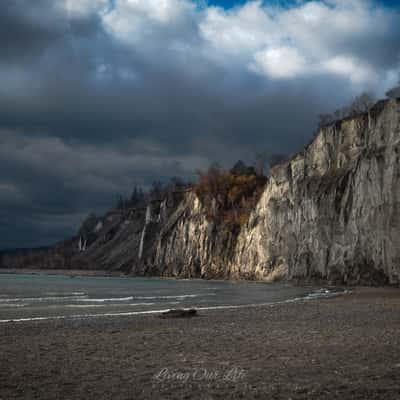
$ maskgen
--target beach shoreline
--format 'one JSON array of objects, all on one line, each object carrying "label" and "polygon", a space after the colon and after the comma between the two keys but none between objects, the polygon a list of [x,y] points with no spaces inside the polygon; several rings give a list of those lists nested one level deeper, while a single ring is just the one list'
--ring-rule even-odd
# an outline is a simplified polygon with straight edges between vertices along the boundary
[{"label": "beach shoreline", "polygon": [[75,276],[92,276],[115,277],[123,277],[128,275],[117,271],[95,270],[73,269],[51,269],[29,268],[6,268],[2,267],[4,268],[0,268],[0,274],[13,274],[48,275],[62,275],[74,277]]},{"label": "beach shoreline", "polygon": [[155,315],[139,315],[127,318],[109,317],[74,320],[59,320],[0,324],[0,398],[15,399],[50,398],[87,399],[181,399],[268,398],[317,399],[322,398],[397,399],[400,395],[400,290],[393,288],[357,288],[349,295],[242,309],[220,310],[201,310],[196,317],[185,319],[162,319]]}]

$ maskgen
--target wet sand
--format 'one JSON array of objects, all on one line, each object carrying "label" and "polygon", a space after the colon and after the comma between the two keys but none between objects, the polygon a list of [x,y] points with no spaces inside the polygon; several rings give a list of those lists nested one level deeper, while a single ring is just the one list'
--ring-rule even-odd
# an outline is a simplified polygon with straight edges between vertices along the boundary
[{"label": "wet sand", "polygon": [[388,288],[382,289],[358,288],[352,294],[339,297],[241,309],[202,311],[197,317],[182,319],[162,319],[155,315],[126,317],[95,318],[87,320],[64,320],[11,323],[0,324],[0,399],[229,399],[400,399],[400,289]]}]

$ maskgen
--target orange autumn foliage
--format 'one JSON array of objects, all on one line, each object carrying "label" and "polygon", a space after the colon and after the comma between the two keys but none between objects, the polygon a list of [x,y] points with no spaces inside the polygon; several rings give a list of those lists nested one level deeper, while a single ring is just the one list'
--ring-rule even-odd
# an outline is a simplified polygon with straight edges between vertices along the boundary
[{"label": "orange autumn foliage", "polygon": [[263,176],[257,176],[252,173],[239,175],[212,165],[206,173],[199,172],[199,181],[195,187],[195,191],[201,202],[208,210],[208,218],[217,223],[224,223],[231,227],[243,225],[247,222],[250,213],[257,203],[267,181],[267,178]]}]

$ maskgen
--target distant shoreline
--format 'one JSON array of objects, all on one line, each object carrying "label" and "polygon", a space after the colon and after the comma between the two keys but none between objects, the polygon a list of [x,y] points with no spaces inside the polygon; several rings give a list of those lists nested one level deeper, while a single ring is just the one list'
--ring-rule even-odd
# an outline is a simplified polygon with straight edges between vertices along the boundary
[{"label": "distant shoreline", "polygon": [[[74,277],[75,276],[86,276],[109,277],[120,277],[133,278],[137,277],[148,278],[161,278],[167,280],[178,280],[182,281],[187,280],[207,280],[203,278],[183,278],[170,276],[150,275],[132,275],[123,273],[119,271],[94,270],[66,269],[51,269],[29,268],[8,268],[4,267],[0,269],[0,275],[5,274],[49,275],[61,275]],[[250,280],[238,280],[216,279],[212,279],[212,281],[246,282],[263,283],[269,283],[269,282]]]},{"label": "distant shoreline", "polygon": [[93,276],[116,277],[123,277],[127,276],[127,275],[117,271],[93,270],[86,270],[64,269],[50,269],[28,268],[0,268],[0,274],[20,274],[43,275],[54,275],[77,276]]}]

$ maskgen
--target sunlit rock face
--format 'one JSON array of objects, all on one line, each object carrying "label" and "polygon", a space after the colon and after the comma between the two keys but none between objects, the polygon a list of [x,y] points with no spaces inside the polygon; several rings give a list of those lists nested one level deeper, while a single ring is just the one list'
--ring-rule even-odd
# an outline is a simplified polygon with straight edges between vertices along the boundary
[{"label": "sunlit rock face", "polygon": [[230,266],[235,249],[237,234],[221,224],[217,226],[206,218],[207,212],[194,193],[189,193],[181,203],[161,230],[158,237],[154,265],[158,267],[162,275],[185,277],[220,278],[230,278]]},{"label": "sunlit rock face", "polygon": [[377,104],[369,114],[342,121],[321,130],[313,142],[301,153],[288,162],[273,169],[270,181],[263,195],[238,239],[232,267],[238,276],[249,274],[260,279],[271,279],[280,275],[286,278],[322,278],[337,282],[356,283],[375,283],[398,282],[400,275],[400,216],[399,212],[400,180],[400,123],[400,108],[397,100]]},{"label": "sunlit rock face", "polygon": [[180,205],[169,224],[161,230],[153,261],[160,274],[165,275],[217,278],[276,280],[280,278],[291,279],[322,279],[337,283],[360,284],[379,284],[399,282],[400,278],[400,122],[399,99],[378,103],[370,113],[338,122],[322,129],[307,148],[287,162],[273,168],[269,182],[258,204],[247,222],[237,234],[228,231],[222,226],[217,227],[207,220],[205,211],[194,194],[188,195]]}]

